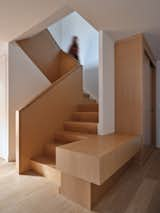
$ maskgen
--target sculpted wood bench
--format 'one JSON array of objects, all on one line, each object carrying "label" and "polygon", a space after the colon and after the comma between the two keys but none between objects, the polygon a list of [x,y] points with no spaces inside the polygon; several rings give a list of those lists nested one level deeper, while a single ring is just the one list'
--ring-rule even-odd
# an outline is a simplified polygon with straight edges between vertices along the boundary
[{"label": "sculpted wood bench", "polygon": [[61,146],[56,148],[56,167],[62,172],[61,181],[61,186],[60,193],[69,199],[89,209],[91,209],[93,206],[100,198],[105,192],[108,187],[109,181],[114,174],[139,152],[140,148],[141,137],[135,136],[115,134],[114,135],[91,137],[85,140],[76,142]]}]

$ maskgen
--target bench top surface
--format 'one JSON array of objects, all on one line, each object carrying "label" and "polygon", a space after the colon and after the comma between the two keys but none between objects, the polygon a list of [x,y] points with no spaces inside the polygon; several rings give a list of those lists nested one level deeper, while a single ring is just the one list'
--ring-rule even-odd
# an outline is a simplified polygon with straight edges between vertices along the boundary
[{"label": "bench top surface", "polygon": [[140,136],[136,136],[124,134],[111,134],[113,135],[101,136],[93,136],[95,137],[90,136],[88,139],[71,143],[61,146],[60,147],[60,148],[73,152],[78,152],[83,154],[92,155],[96,157],[100,157],[115,150],[117,147],[122,145],[131,141],[133,141],[138,142],[136,141],[140,139]]}]

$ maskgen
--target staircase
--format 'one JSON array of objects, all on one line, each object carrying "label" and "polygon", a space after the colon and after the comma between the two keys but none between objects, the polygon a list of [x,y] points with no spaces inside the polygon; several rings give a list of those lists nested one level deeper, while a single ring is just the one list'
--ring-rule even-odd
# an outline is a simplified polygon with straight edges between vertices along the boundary
[{"label": "staircase", "polygon": [[89,134],[97,134],[98,116],[98,104],[95,102],[90,102],[92,103],[82,104],[78,105],[76,112],[73,112],[72,116],[70,121],[65,121],[64,124],[64,130],[55,133],[54,138],[52,143],[49,143],[45,145],[44,150],[41,156],[36,157],[31,160],[31,169],[35,171],[41,175],[42,175],[53,181],[59,186],[60,186],[61,182],[61,175],[60,171],[56,169],[56,147],[59,146],[77,141],[83,140],[87,138]]}]

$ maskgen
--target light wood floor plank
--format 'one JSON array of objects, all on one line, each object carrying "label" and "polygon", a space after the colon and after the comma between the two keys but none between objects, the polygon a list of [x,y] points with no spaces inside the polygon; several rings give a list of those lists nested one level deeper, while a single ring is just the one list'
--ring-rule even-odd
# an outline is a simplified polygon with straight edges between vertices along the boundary
[{"label": "light wood floor plank", "polygon": [[[91,212],[72,202],[59,195],[57,191],[58,190],[56,186],[45,178],[32,174],[28,174],[19,176],[16,172],[15,164],[11,163],[7,163],[0,159],[0,213],[61,213],[91,213]],[[138,167],[134,164],[121,176],[119,180],[114,186],[94,209],[92,213],[160,213],[160,171],[159,167],[160,163],[160,150],[155,150],[149,159],[143,167]]]},{"label": "light wood floor plank", "polygon": [[146,213],[147,210],[150,203],[155,190],[158,183],[158,181],[150,179],[145,179],[142,184],[141,184],[132,201],[125,213]]}]

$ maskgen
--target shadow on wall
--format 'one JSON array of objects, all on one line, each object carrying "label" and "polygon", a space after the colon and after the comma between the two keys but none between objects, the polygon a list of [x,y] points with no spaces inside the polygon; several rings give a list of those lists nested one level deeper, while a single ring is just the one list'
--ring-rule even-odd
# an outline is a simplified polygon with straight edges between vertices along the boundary
[{"label": "shadow on wall", "polygon": [[89,67],[85,66],[84,68],[83,77],[83,87],[84,91],[88,94],[90,94],[91,98],[92,98],[98,101],[98,65],[93,66],[93,65],[91,66],[87,66]]},{"label": "shadow on wall", "polygon": [[92,98],[98,101],[98,78],[99,52],[98,33],[96,32],[92,32],[90,33],[92,34],[88,33],[88,37],[86,41],[85,52],[84,50],[83,58],[84,64],[83,81],[83,87],[85,92],[91,95]]}]

